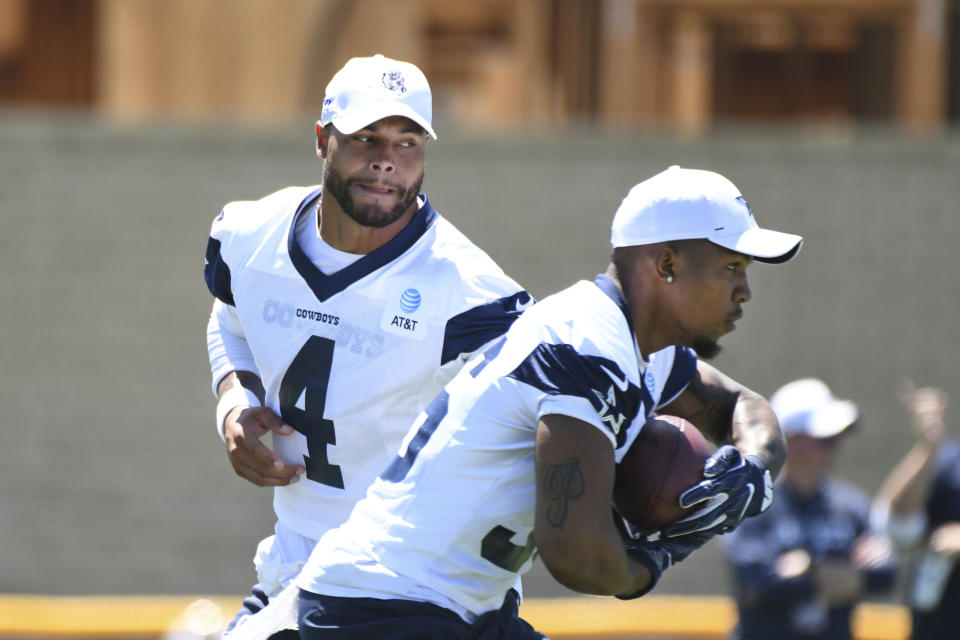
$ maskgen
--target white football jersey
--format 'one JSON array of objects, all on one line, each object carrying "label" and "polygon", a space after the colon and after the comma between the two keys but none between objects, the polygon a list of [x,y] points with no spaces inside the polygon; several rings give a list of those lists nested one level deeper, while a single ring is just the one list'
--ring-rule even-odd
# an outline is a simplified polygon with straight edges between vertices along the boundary
[{"label": "white football jersey", "polygon": [[425,197],[410,224],[386,245],[328,276],[307,257],[297,231],[298,221],[314,214],[320,188],[290,187],[257,201],[229,203],[213,223],[206,256],[205,280],[217,300],[207,335],[214,385],[227,373],[239,369],[256,372],[266,387],[266,403],[297,431],[274,439],[275,451],[286,463],[306,465],[306,476],[301,482],[275,489],[274,506],[279,521],[294,531],[313,540],[345,520],[370,483],[392,459],[409,425],[473,352],[502,334],[531,298],[484,253],[431,208]]},{"label": "white football jersey", "polygon": [[323,535],[297,581],[303,590],[340,597],[397,598],[430,602],[452,609],[469,621],[484,612],[499,607],[508,589],[532,564],[534,553],[535,470],[534,462],[536,426],[546,414],[565,414],[593,425],[607,436],[619,463],[654,409],[668,404],[687,387],[696,370],[696,357],[690,349],[672,346],[651,355],[647,363],[641,359],[620,292],[607,276],[599,276],[594,283],[583,281],[534,305],[514,323],[505,336],[474,357],[417,418],[391,465],[377,478],[344,525]]}]

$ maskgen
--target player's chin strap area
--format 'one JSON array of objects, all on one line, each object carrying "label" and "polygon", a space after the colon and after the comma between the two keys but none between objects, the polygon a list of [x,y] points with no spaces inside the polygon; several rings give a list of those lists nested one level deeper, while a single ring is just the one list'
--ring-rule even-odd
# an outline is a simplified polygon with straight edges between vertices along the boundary
[{"label": "player's chin strap area", "polygon": [[724,445],[717,450],[704,465],[704,480],[684,492],[679,498],[680,507],[691,508],[702,504],[693,514],[664,527],[663,535],[670,538],[697,532],[726,533],[733,530],[743,519],[760,513],[769,508],[773,498],[773,482],[771,473],[759,457],[751,455],[743,456],[738,449],[730,445]]}]

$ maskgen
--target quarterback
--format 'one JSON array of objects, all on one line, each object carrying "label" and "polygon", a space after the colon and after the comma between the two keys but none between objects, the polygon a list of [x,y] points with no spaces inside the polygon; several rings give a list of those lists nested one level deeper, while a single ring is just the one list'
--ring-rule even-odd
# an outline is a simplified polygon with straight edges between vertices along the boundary
[{"label": "quarterback", "polygon": [[[286,188],[256,201],[228,203],[213,223],[206,252],[205,280],[215,299],[206,334],[214,389],[218,397],[217,425],[236,473],[255,484],[274,487],[275,533],[260,544],[254,560],[259,582],[227,632],[252,617],[292,580],[323,533],[345,521],[356,501],[393,456],[411,422],[474,352],[502,334],[531,301],[528,294],[432,207],[420,188],[424,173],[426,139],[436,137],[431,125],[431,93],[426,79],[415,65],[379,56],[352,59],[330,80],[317,130],[317,153],[324,160],[323,185]],[[272,449],[260,439],[271,433]]]},{"label": "quarterback", "polygon": [[[713,172],[672,167],[632,188],[617,212],[612,226],[613,264],[593,281],[582,281],[533,305],[503,336],[471,360],[417,418],[390,465],[378,477],[345,523],[322,536],[299,578],[301,639],[541,638],[519,617],[514,584],[539,555],[556,580],[575,591],[633,599],[651,590],[664,571],[716,535],[770,506],[772,478],[783,464],[786,449],[775,417],[766,400],[699,359],[717,354],[719,338],[733,329],[751,295],[745,271],[752,261],[785,262],[799,250],[801,237],[760,228],[741,194],[729,180]],[[649,537],[641,537],[610,510],[615,464],[621,460],[649,417],[659,411],[688,419],[720,447],[704,466],[704,481],[681,494],[681,505],[696,507],[692,515]]]}]

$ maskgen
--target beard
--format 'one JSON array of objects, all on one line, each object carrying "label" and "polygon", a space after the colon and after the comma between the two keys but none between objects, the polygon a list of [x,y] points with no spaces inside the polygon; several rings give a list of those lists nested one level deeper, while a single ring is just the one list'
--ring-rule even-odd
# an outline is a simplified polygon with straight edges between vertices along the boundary
[{"label": "beard", "polygon": [[692,347],[699,357],[704,360],[710,360],[717,356],[722,351],[722,347],[715,340],[702,336],[694,336]]},{"label": "beard", "polygon": [[397,203],[390,211],[384,211],[373,205],[363,206],[356,203],[350,192],[350,186],[364,181],[357,178],[345,179],[334,170],[329,164],[324,173],[323,189],[337,201],[341,208],[349,217],[362,226],[380,228],[387,226],[399,219],[416,201],[424,178],[423,171],[412,186],[407,188],[394,184],[387,184],[390,188],[395,189],[397,194]]}]

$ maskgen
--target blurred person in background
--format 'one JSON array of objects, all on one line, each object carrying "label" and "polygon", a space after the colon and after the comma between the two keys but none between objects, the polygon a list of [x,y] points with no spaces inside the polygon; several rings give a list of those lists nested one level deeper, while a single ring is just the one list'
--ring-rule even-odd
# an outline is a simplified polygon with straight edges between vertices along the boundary
[{"label": "blurred person in background", "polygon": [[909,575],[908,601],[912,616],[912,639],[917,640],[952,640],[960,636],[960,573],[956,562],[960,554],[960,440],[946,436],[945,421],[948,397],[944,390],[931,387],[917,387],[911,380],[902,380],[897,389],[897,396],[907,409],[917,441],[908,453],[893,469],[883,484],[878,497],[877,520],[898,546],[917,553]]},{"label": "blurred person in background", "polygon": [[[215,300],[206,332],[216,405],[216,424],[235,472],[255,485],[274,487],[275,531],[259,545],[254,560],[259,581],[226,631],[247,636],[296,637],[296,592],[284,589],[296,575],[323,533],[344,521],[369,484],[395,454],[410,423],[474,352],[501,335],[531,300],[528,294],[433,208],[421,190],[427,141],[433,137],[431,92],[426,78],[415,65],[379,56],[351,59],[329,82],[316,132],[317,155],[323,159],[322,186],[288,187],[256,201],[230,202],[213,223],[207,247],[204,277]],[[273,449],[260,440],[271,433]]]},{"label": "blurred person in background", "polygon": [[838,448],[860,418],[860,411],[852,401],[837,399],[823,381],[811,378],[792,381],[779,389],[769,398],[788,443],[787,463],[775,486],[776,498],[767,512],[748,520],[726,538],[725,543],[740,620],[732,636],[737,640],[848,640],[852,637],[851,616],[854,606],[867,595],[889,590],[895,581],[896,557],[887,537],[870,529],[870,499],[866,493],[831,476]]}]

